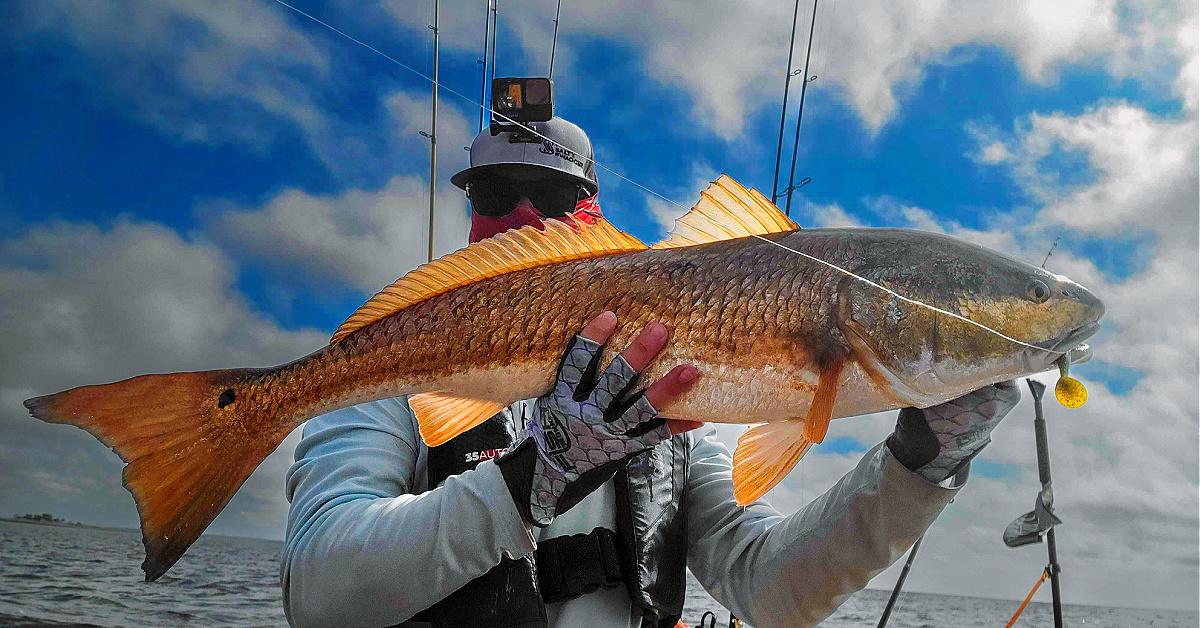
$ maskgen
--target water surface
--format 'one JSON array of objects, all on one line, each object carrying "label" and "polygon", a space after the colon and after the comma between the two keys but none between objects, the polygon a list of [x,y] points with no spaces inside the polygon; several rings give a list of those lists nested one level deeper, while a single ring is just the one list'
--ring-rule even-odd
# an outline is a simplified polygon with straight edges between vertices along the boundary
[{"label": "water surface", "polygon": [[[283,542],[204,535],[177,564],[155,583],[145,583],[139,566],[145,555],[138,531],[33,525],[0,521],[0,626],[35,628],[146,626],[193,626],[286,627],[279,585],[279,564]],[[1020,603],[1013,601],[902,592],[888,624],[889,628],[1002,627]],[[1194,628],[1200,626],[1198,613],[1065,605],[1066,625],[1105,628],[1159,627]],[[821,626],[832,628],[876,626],[890,592],[865,590],[852,597]],[[684,622],[697,627],[705,611],[715,611],[719,628],[726,628],[729,614],[699,586],[690,574]],[[1032,602],[1015,626],[1053,626],[1051,605]]]}]

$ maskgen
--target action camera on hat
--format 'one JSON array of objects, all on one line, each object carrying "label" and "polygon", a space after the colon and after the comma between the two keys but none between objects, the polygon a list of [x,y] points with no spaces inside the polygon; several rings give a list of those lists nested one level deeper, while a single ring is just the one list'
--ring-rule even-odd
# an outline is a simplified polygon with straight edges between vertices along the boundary
[{"label": "action camera on hat", "polygon": [[492,89],[491,134],[496,135],[502,130],[516,131],[520,129],[519,123],[549,121],[553,116],[553,81],[548,78],[499,78],[493,80]]}]

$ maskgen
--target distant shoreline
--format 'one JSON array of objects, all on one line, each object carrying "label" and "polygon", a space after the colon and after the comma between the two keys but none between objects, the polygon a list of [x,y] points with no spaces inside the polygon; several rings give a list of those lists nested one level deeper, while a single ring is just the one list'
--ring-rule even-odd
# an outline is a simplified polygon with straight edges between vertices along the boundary
[{"label": "distant shoreline", "polygon": [[[72,529],[83,529],[140,533],[140,528],[100,526],[69,522],[50,522],[43,520],[32,520],[20,518],[14,518],[0,517],[0,522],[18,523]],[[200,538],[211,537],[245,540],[284,543],[284,539],[231,535],[226,534],[206,533]]]},{"label": "distant shoreline", "polygon": [[0,522],[18,523],[51,527],[57,527],[75,529],[85,529],[115,531],[127,531],[138,532],[138,530],[133,528],[98,526],[78,523],[66,522],[53,522],[42,520],[36,520],[20,518],[14,518],[0,517]]}]

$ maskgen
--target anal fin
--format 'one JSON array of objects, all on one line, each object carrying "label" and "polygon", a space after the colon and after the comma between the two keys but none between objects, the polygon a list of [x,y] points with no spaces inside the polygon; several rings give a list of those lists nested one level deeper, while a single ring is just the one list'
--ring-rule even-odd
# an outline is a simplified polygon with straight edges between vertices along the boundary
[{"label": "anal fin", "polygon": [[735,451],[732,475],[736,501],[739,506],[745,506],[758,499],[785,477],[811,446],[812,442],[805,437],[807,430],[793,421],[752,426],[740,437]]},{"label": "anal fin", "polygon": [[412,395],[408,399],[409,404],[417,418],[421,435],[426,444],[431,447],[439,446],[485,421],[502,410],[506,406],[496,402],[471,398],[457,397],[438,392],[430,392]]},{"label": "anal fin", "polygon": [[832,416],[839,378],[846,361],[838,359],[821,368],[818,385],[805,420],[805,427],[804,438],[813,443],[821,443],[826,435]]}]

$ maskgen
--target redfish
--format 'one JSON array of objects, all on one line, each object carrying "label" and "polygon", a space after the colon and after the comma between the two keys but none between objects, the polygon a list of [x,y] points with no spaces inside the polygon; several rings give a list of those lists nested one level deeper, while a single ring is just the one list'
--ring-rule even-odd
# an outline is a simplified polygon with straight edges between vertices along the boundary
[{"label": "redfish", "polygon": [[781,480],[811,445],[822,441],[830,420],[908,406],[927,407],[995,382],[1052,369],[1064,355],[1096,331],[1105,308],[1095,296],[1075,282],[1002,254],[944,235],[914,230],[841,228],[801,230],[760,194],[722,175],[664,241],[650,248],[599,218],[589,224],[548,221],[541,231],[528,226],[473,245],[416,269],[376,295],[342,324],[327,347],[283,366],[151,375],[29,399],[24,404],[40,420],[78,425],[112,448],[126,463],[123,478],[138,507],[147,556],[142,566],[148,582],[160,576],[178,560],[255,469],[297,425],[318,414],[370,400],[407,395],[429,446],[446,442],[520,399],[536,397],[549,389],[562,348],[589,320],[607,309],[616,312],[620,327],[607,348],[608,360],[648,323],[658,321],[671,330],[670,343],[643,375],[649,383],[683,362],[697,366],[701,376],[687,394],[661,411],[665,418],[754,424],[739,441],[734,460],[735,497],[740,504],[752,502]]}]

